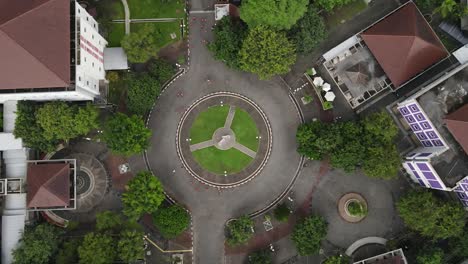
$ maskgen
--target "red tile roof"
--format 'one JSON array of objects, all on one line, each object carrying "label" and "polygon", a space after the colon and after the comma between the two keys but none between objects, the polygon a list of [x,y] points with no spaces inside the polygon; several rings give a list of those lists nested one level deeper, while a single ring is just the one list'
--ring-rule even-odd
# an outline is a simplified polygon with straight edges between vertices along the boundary
[{"label": "red tile roof", "polygon": [[0,89],[42,88],[57,87],[68,87],[70,82],[70,1],[62,0],[32,0],[22,1],[0,0],[0,71],[2,78],[0,78]]},{"label": "red tile roof", "polygon": [[430,26],[413,3],[409,3],[382,20],[361,34],[362,38],[373,54],[395,87],[397,88],[410,79],[445,57],[449,55],[445,48]]},{"label": "red tile roof", "polygon": [[468,103],[463,106],[456,111],[450,114],[445,117],[445,122],[448,128],[451,133],[462,147],[468,155]]},{"label": "red tile roof", "polygon": [[46,163],[44,164],[29,164],[27,172],[27,202],[28,208],[39,208],[62,207],[69,205],[70,195],[70,165],[66,163]]}]

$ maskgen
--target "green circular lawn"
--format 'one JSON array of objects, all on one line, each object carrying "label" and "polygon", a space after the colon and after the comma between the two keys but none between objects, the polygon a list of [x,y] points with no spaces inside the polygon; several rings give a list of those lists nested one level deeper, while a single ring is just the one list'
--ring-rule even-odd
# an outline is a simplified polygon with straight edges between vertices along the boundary
[{"label": "green circular lawn", "polygon": [[[221,175],[240,172],[252,162],[253,158],[234,148],[226,150],[221,150],[213,146],[201,149],[192,152],[193,157],[199,164],[203,168],[213,173]],[[223,106],[213,106],[200,113],[194,121],[190,130],[190,144],[195,144],[206,141],[211,140],[214,132],[225,125],[226,119],[228,115],[230,106],[227,105]],[[255,122],[247,112],[236,107],[234,117],[230,127],[234,131],[237,142],[256,152],[259,144],[257,137],[259,134]]]}]

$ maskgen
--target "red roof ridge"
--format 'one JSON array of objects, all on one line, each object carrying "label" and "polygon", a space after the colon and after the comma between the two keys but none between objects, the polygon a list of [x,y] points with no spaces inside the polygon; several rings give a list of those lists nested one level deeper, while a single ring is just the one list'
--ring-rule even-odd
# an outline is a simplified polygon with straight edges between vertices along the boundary
[{"label": "red roof ridge", "polygon": [[41,7],[46,4],[50,3],[52,1],[56,1],[54,0],[46,0],[44,3],[40,4],[29,10],[20,14],[20,15],[12,17],[12,18],[1,24],[0,25],[0,31],[2,31],[1,28],[1,26],[5,25],[12,21],[17,19],[18,18],[22,17],[22,16],[27,14],[31,12],[36,10],[37,8]]},{"label": "red roof ridge", "polygon": [[[63,82],[65,88],[68,84],[62,80],[62,78],[56,74],[53,70],[48,67],[48,65],[40,60],[25,48],[19,43],[12,38],[10,38],[12,37],[0,28],[0,34],[2,33],[11,40],[15,43],[16,43],[18,47],[19,47],[23,50],[28,54],[29,54],[31,58],[39,63],[57,78]],[[52,1],[54,0],[49,0]]]}]

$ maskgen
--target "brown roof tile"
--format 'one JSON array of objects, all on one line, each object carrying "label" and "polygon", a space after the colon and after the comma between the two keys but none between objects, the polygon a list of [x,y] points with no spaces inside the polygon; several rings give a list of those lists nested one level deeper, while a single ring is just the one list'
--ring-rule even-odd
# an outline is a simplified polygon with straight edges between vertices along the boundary
[{"label": "brown roof tile", "polygon": [[445,122],[448,128],[451,133],[462,147],[468,155],[468,103],[463,106],[456,111],[450,114],[445,117]]},{"label": "brown roof tile", "polygon": [[437,36],[413,3],[409,3],[382,20],[362,33],[361,36],[395,87],[397,88],[418,74],[448,55],[447,51]]},{"label": "brown roof tile", "polygon": [[0,71],[2,75],[0,79],[0,89],[42,88],[57,87],[68,87],[70,82],[70,2],[63,0],[36,0],[20,1],[0,0],[0,59]]},{"label": "brown roof tile", "polygon": [[68,206],[70,197],[70,165],[65,163],[48,163],[44,164],[29,164],[27,172],[27,200],[28,208],[44,208]]}]

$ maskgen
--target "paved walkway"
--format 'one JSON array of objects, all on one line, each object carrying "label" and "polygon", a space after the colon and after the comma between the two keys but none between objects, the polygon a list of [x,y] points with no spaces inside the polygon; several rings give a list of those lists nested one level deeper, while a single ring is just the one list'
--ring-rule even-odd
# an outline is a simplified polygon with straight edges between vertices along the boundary
[{"label": "paved walkway", "polygon": [[236,142],[234,146],[234,148],[251,157],[251,158],[255,158],[256,154],[256,152],[252,150],[237,142]]},{"label": "paved walkway", "polygon": [[229,128],[230,128],[235,115],[235,106],[230,106],[230,108],[227,116],[226,119],[224,126],[224,127]]},{"label": "paved walkway", "polygon": [[216,143],[212,140],[206,140],[208,141],[201,142],[196,144],[190,145],[190,151],[193,151],[191,152],[198,150],[213,146]]},{"label": "paved walkway", "polygon": [[126,35],[130,34],[130,12],[127,1],[125,0],[121,0],[124,7],[125,19],[125,33]]}]

